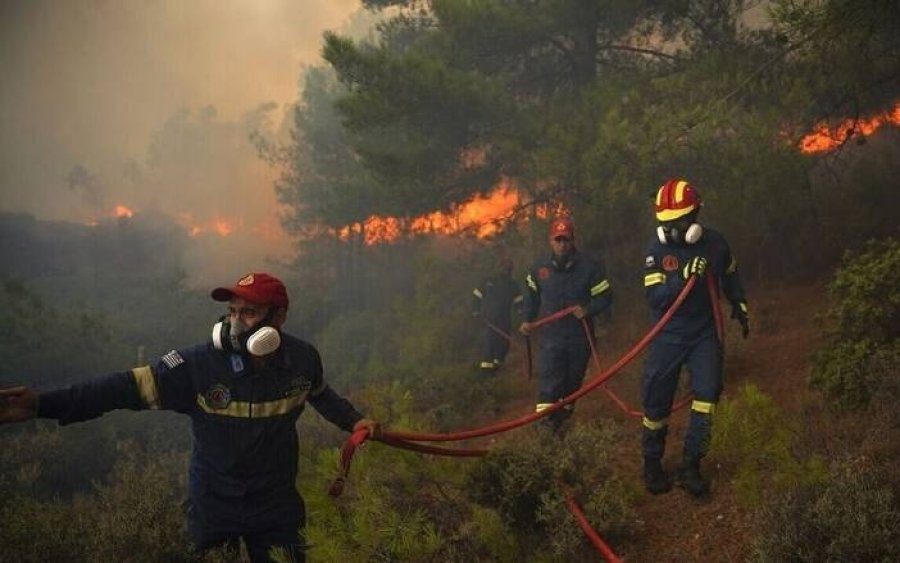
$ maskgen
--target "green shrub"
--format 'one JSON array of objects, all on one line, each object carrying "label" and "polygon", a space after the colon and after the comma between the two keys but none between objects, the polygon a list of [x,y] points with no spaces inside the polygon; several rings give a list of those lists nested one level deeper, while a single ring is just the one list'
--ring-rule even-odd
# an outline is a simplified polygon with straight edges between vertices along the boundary
[{"label": "green shrub", "polygon": [[900,241],[890,238],[882,241],[870,242],[863,251],[857,254],[847,253],[829,288],[834,304],[829,312],[830,323],[825,344],[816,355],[810,381],[811,385],[821,390],[840,407],[847,410],[864,407],[869,404],[872,395],[884,379],[886,370],[895,369],[900,356],[898,341],[900,334]]},{"label": "green shrub", "polygon": [[75,495],[71,502],[56,499],[41,501],[26,493],[14,493],[0,498],[0,536],[3,540],[2,560],[22,562],[66,561],[77,562],[110,561],[173,562],[190,560],[185,531],[185,517],[179,505],[186,494],[183,480],[185,459],[184,455],[149,456],[131,444],[122,444],[116,464],[107,483],[96,485],[94,492]]},{"label": "green shrub", "polygon": [[[327,495],[328,484],[337,476],[339,452],[335,445],[347,437],[318,417],[304,416],[300,430],[303,463],[299,467],[298,483],[306,502],[308,519],[307,541],[314,546],[309,556],[315,561],[453,561],[474,559],[468,554],[481,552],[479,538],[460,533],[470,518],[470,507],[461,491],[466,467],[472,460],[418,454],[376,443],[368,443],[356,453],[343,495],[336,500]],[[411,393],[396,382],[382,386],[370,386],[362,396],[366,411],[380,420],[390,421],[390,428],[429,428],[428,420],[414,411],[416,404]],[[327,447],[324,440],[314,444],[318,436],[329,436]]]},{"label": "green shrub", "polygon": [[799,459],[794,450],[795,424],[786,417],[772,400],[749,382],[742,387],[736,397],[720,401],[716,414],[710,450],[711,456],[734,467],[734,476],[732,482],[738,501],[749,506],[757,505],[764,494],[775,494],[805,484],[821,482],[827,479],[827,471],[824,461],[815,455],[807,459]]},{"label": "green shrub", "polygon": [[[631,510],[632,492],[611,470],[609,452],[614,451],[615,430],[609,427],[576,425],[562,439],[541,428],[522,432],[493,450],[469,475],[467,490],[475,501],[497,512],[510,532],[518,538],[519,556],[530,561],[576,560],[587,556],[586,540],[565,505],[564,490],[570,491],[578,501],[588,519],[597,531],[617,533],[625,529]],[[546,554],[544,559],[538,558],[537,553]]]},{"label": "green shrub", "polygon": [[761,533],[754,547],[753,560],[761,562],[781,561],[804,562],[843,562],[847,561],[892,562],[900,560],[900,506],[890,487],[886,486],[870,469],[859,464],[844,464],[836,468],[834,478],[829,483],[797,488],[784,495],[773,496],[761,514]]}]

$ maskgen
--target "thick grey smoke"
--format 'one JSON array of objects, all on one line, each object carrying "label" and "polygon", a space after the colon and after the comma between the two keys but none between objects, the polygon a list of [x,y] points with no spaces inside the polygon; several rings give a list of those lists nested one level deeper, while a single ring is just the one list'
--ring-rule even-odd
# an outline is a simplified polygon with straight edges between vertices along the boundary
[{"label": "thick grey smoke", "polygon": [[265,256],[286,257],[291,241],[281,232],[272,182],[277,174],[260,161],[248,138],[252,130],[276,136],[289,107],[298,97],[298,81],[304,64],[319,64],[322,31],[339,28],[360,5],[356,0],[159,0],[155,1],[55,0],[4,0],[0,5],[0,196],[0,211],[27,212],[39,218],[87,223],[115,214],[117,204],[136,212],[164,213],[193,234],[189,268],[193,281],[204,284],[268,265]]}]

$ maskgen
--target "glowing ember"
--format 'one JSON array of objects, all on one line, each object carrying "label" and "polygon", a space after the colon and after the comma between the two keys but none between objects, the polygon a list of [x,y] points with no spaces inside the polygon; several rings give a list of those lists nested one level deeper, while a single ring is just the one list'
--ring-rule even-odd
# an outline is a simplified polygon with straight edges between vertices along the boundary
[{"label": "glowing ember", "polygon": [[134,214],[132,210],[125,206],[118,203],[114,208],[113,212],[115,217],[122,218],[132,218]]},{"label": "glowing ember", "polygon": [[[189,236],[194,237],[207,233],[225,237],[231,235],[236,229],[235,222],[220,218],[215,219],[209,222],[202,222],[198,220],[191,213],[185,212],[178,215],[178,223],[184,228]],[[242,222],[238,220],[239,225],[242,227]]]},{"label": "glowing ember", "polygon": [[227,221],[221,220],[216,220],[214,223],[214,228],[215,232],[224,237],[230,235],[233,229],[231,225]]},{"label": "glowing ember", "polygon": [[857,135],[868,136],[875,132],[884,125],[891,124],[900,126],[900,102],[898,102],[893,109],[866,119],[847,119],[832,129],[827,123],[820,123],[814,128],[813,132],[803,137],[799,144],[801,152],[808,154],[830,151],[840,146],[850,138]]}]

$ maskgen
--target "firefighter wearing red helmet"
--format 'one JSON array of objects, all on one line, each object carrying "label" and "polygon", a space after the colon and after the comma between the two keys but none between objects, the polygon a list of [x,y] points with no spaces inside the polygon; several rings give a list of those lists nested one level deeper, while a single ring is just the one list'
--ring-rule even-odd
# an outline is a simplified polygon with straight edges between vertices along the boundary
[{"label": "firefighter wearing red helmet", "polygon": [[[575,247],[575,231],[573,223],[567,218],[558,218],[551,223],[549,231],[551,255],[538,261],[529,271],[526,277],[526,288],[523,308],[526,321],[520,326],[520,332],[527,335],[534,330],[531,323],[539,316],[544,317],[572,306],[576,307],[574,313],[541,327],[539,355],[539,389],[536,411],[540,412],[580,388],[590,356],[590,339],[594,338],[593,318],[612,304],[612,292],[603,267],[577,251]],[[572,413],[571,404],[554,412],[545,419],[556,431]],[[588,323],[589,335],[582,325],[582,318]]]},{"label": "firefighter wearing red helmet", "polygon": [[684,441],[682,462],[677,474],[678,483],[694,497],[708,494],[709,484],[700,472],[700,461],[705,455],[710,437],[711,419],[722,390],[722,370],[723,348],[716,331],[713,304],[706,277],[712,276],[717,295],[721,290],[732,304],[732,317],[739,321],[745,338],[749,332],[747,304],[736,261],[723,235],[712,229],[701,226],[697,219],[703,202],[698,192],[686,179],[670,179],[658,189],[655,201],[655,216],[659,225],[644,257],[644,288],[654,321],[663,316],[692,276],[700,278],[672,318],[651,342],[645,364],[643,380],[643,398],[642,443],[645,487],[653,494],[668,492],[673,485],[662,465],[670,412],[682,367],[686,366],[690,373],[693,398],[689,428]]}]

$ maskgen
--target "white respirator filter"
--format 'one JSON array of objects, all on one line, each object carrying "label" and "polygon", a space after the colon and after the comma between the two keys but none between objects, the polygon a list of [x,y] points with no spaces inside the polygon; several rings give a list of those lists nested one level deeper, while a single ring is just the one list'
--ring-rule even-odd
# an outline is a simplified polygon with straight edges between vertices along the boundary
[{"label": "white respirator filter", "polygon": [[228,330],[224,321],[220,321],[215,323],[212,330],[212,339],[215,349],[220,350],[225,349],[225,344],[222,337],[227,338],[227,334]]},{"label": "white respirator filter", "polygon": [[265,356],[274,352],[278,349],[281,343],[280,333],[274,328],[269,326],[263,326],[256,331],[247,339],[246,346],[246,350],[251,354],[255,356]]}]

